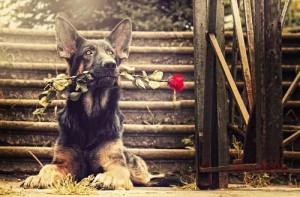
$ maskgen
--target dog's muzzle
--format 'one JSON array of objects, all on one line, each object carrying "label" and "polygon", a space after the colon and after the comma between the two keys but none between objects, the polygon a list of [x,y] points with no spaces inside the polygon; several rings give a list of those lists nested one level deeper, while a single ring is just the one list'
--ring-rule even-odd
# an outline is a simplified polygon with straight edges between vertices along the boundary
[{"label": "dog's muzzle", "polygon": [[116,82],[118,77],[117,65],[115,61],[113,60],[104,60],[100,65],[96,65],[90,70],[90,74],[92,75],[94,79],[94,83],[91,84],[91,85],[99,87],[107,87],[115,85]]}]

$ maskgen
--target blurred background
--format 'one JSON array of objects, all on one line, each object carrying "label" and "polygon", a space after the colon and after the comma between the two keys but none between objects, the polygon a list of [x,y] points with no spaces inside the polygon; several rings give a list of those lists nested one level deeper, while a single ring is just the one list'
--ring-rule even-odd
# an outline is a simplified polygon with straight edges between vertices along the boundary
[{"label": "blurred background", "polygon": [[[13,27],[49,29],[53,28],[55,15],[59,14],[65,17],[73,23],[78,29],[93,30],[108,30],[112,28],[123,18],[128,17],[133,20],[133,29],[136,31],[189,31],[193,29],[193,25],[192,6],[193,0],[104,0],[18,0],[0,0],[0,27]],[[287,16],[287,20],[285,24],[285,31],[295,32],[300,31],[300,0],[293,0],[290,6]],[[230,0],[224,0],[225,4],[225,29],[229,30],[233,28],[230,4]],[[242,1],[240,1],[242,11]]]},{"label": "blurred background", "polygon": [[136,1],[128,0],[54,0],[1,0],[0,8],[1,18],[1,27],[15,27],[53,29],[54,19],[57,14],[64,16],[71,21],[71,23],[79,29],[98,30],[107,30],[112,28],[122,19],[128,17],[134,21],[133,29],[139,31],[178,31],[191,30],[192,26],[192,0],[134,0]]}]

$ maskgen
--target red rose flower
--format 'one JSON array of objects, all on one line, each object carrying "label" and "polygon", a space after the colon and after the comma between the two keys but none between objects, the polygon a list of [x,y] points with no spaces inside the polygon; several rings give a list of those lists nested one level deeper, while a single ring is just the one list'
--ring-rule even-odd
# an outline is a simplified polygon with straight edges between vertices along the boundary
[{"label": "red rose flower", "polygon": [[175,74],[169,78],[168,81],[169,86],[173,89],[177,91],[182,91],[184,88],[184,76],[180,74]]}]

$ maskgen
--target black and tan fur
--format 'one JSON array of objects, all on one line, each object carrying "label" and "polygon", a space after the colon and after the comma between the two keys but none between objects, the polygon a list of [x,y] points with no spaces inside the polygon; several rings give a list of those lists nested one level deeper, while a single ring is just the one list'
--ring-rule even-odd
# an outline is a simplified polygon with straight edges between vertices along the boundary
[{"label": "black and tan fur", "polygon": [[[56,34],[57,48],[59,56],[66,59],[69,66],[68,72],[70,76],[75,75],[84,71],[90,71],[95,80],[90,84],[88,92],[82,95],[78,101],[67,100],[66,105],[60,112],[58,116],[58,120],[60,133],[54,148],[54,155],[52,163],[44,166],[38,175],[29,177],[22,184],[24,188],[43,188],[51,184],[69,174],[73,175],[79,180],[91,174],[96,175],[93,184],[96,188],[112,189],[116,189],[120,188],[129,189],[133,188],[133,183],[140,184],[146,184],[151,179],[145,162],[139,157],[127,151],[122,142],[123,124],[124,117],[119,108],[120,88],[118,82],[119,65],[123,59],[128,58],[129,52],[129,46],[131,42],[131,23],[130,19],[125,19],[118,24],[112,31],[109,36],[102,40],[91,40],[83,38],[68,21],[61,17],[56,17]],[[71,85],[68,89],[68,92],[74,91],[75,87]]]}]

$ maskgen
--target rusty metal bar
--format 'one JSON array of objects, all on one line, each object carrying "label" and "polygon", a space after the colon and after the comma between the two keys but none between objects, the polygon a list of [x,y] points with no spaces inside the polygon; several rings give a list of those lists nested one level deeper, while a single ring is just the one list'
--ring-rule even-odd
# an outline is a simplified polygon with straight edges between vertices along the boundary
[{"label": "rusty metal bar", "polygon": [[298,83],[300,79],[300,73],[299,71],[292,83],[287,91],[284,96],[282,100],[282,105],[285,106],[286,104],[286,103],[290,97],[293,93],[296,88]]},{"label": "rusty metal bar", "polygon": [[259,173],[260,172],[279,173],[293,173],[298,174],[300,173],[300,169],[288,169],[287,167],[283,166],[282,168],[278,169],[264,169],[262,165],[258,164],[237,164],[235,165],[223,166],[217,167],[205,168],[201,168],[200,171],[205,172],[215,172],[232,171],[236,171],[251,172],[255,172]]},{"label": "rusty metal bar", "polygon": [[241,60],[243,70],[243,74],[247,97],[249,104],[250,111],[251,111],[254,105],[253,97],[253,93],[252,82],[251,73],[248,61],[246,48],[245,45],[243,33],[240,16],[239,14],[239,10],[237,2],[237,0],[231,0],[231,5],[234,21],[235,25],[235,29],[237,37],[239,48]]},{"label": "rusty metal bar", "polygon": [[286,13],[287,13],[291,0],[285,0],[285,1],[281,14],[280,18],[281,24],[282,29],[283,29],[285,22]]},{"label": "rusty metal bar", "polygon": [[285,140],[284,138],[283,145],[284,146],[285,146],[289,144],[300,136],[300,130],[299,130],[287,138]]},{"label": "rusty metal bar", "polygon": [[220,62],[224,73],[226,77],[226,79],[229,84],[230,89],[231,91],[234,96],[235,100],[236,101],[241,114],[246,125],[248,124],[249,118],[249,114],[244,103],[235,83],[233,79],[229,69],[226,63],[224,56],[223,56],[220,48],[214,34],[209,34],[210,41]]}]

